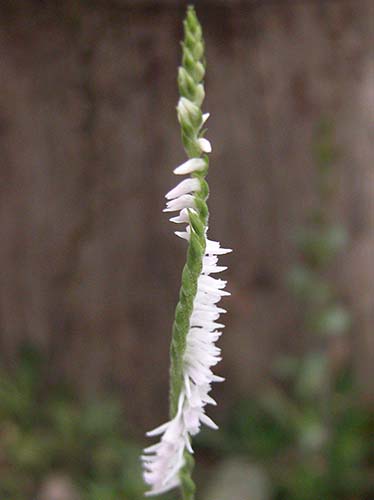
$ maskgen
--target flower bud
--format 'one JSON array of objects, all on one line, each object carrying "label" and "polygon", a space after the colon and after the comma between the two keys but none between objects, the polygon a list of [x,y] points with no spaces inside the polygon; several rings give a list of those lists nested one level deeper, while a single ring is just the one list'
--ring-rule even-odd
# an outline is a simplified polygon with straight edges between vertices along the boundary
[{"label": "flower bud", "polygon": [[195,66],[194,74],[197,81],[202,81],[204,77],[205,73],[205,69],[203,64],[201,62],[197,62]]},{"label": "flower bud", "polygon": [[185,45],[183,48],[183,50],[182,65],[186,68],[188,72],[193,74],[195,66],[195,62],[193,56],[190,51]]},{"label": "flower bud", "polygon": [[196,105],[200,107],[205,97],[205,93],[204,88],[202,84],[198,84],[195,91],[195,96],[194,100],[196,104]]},{"label": "flower bud", "polygon": [[188,99],[181,97],[179,100],[177,108],[178,116],[180,123],[184,123],[185,122],[191,124],[193,127],[198,129],[201,125],[202,121],[202,115],[201,111],[197,105]]},{"label": "flower bud", "polygon": [[193,100],[195,95],[196,87],[196,85],[193,79],[183,67],[180,67],[178,73],[178,83],[180,92],[182,96],[186,97],[191,100]]},{"label": "flower bud", "polygon": [[193,50],[192,52],[195,59],[195,60],[199,60],[202,58],[204,51],[204,47],[202,42],[198,42],[194,44]]}]

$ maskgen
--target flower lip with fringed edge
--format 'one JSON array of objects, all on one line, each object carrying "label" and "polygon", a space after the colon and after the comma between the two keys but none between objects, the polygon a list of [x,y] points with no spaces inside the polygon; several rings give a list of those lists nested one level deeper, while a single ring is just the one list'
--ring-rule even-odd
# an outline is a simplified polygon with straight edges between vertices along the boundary
[{"label": "flower lip with fringed edge", "polygon": [[188,159],[174,170],[175,175],[189,175],[166,194],[167,203],[164,212],[179,212],[170,219],[175,224],[186,224],[184,231],[175,231],[176,235],[188,242],[186,263],[183,270],[181,288],[175,314],[170,353],[170,420],[147,434],[150,437],[161,435],[159,442],[145,449],[142,457],[145,482],[151,487],[146,496],[158,495],[180,486],[183,500],[194,500],[195,488],[191,475],[193,464],[191,438],[199,432],[202,424],[217,430],[216,424],[206,415],[205,408],[207,404],[216,404],[210,395],[211,383],[225,380],[214,374],[212,369],[221,359],[221,351],[215,344],[221,335],[222,324],[218,321],[221,314],[227,312],[217,305],[222,296],[230,295],[224,290],[226,282],[211,276],[227,269],[218,265],[218,256],[232,251],[220,247],[220,243],[208,239],[208,208],[206,202],[209,190],[205,179],[209,165],[208,153],[212,151],[211,143],[205,137],[204,125],[210,113],[202,113],[201,107],[205,94],[203,83],[205,71],[204,46],[202,31],[193,7],[189,7],[184,25],[185,38],[182,44],[183,55],[178,74],[180,97],[177,107],[177,114],[181,129],[182,140]]}]

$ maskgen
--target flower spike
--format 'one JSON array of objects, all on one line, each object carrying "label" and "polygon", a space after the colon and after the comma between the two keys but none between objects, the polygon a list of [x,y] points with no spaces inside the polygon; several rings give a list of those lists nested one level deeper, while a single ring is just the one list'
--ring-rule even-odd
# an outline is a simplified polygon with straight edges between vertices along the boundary
[{"label": "flower spike", "polygon": [[181,129],[182,140],[188,159],[174,170],[175,175],[190,175],[166,194],[167,204],[164,212],[179,212],[171,221],[178,224],[186,224],[185,231],[175,231],[176,235],[188,241],[187,258],[182,275],[181,289],[174,320],[170,354],[171,359],[170,378],[170,421],[147,433],[150,437],[161,435],[159,443],[146,448],[143,455],[144,479],[150,487],[147,496],[157,495],[179,486],[184,500],[194,500],[195,486],[191,477],[194,462],[191,438],[199,432],[202,424],[214,429],[219,428],[205,413],[206,404],[217,405],[209,394],[212,382],[222,382],[223,378],[213,374],[212,369],[221,359],[221,351],[215,344],[224,325],[217,321],[222,313],[227,312],[216,305],[222,296],[231,295],[223,290],[227,282],[210,275],[224,271],[226,267],[217,265],[218,255],[227,253],[232,250],[221,248],[220,243],[207,239],[208,208],[206,202],[209,190],[205,178],[208,170],[209,160],[207,155],[212,149],[210,141],[204,137],[203,126],[210,114],[202,112],[201,107],[205,94],[203,83],[205,72],[204,45],[201,28],[193,7],[189,7],[184,24],[184,35],[182,63],[178,73],[180,97],[177,107],[177,114]]}]

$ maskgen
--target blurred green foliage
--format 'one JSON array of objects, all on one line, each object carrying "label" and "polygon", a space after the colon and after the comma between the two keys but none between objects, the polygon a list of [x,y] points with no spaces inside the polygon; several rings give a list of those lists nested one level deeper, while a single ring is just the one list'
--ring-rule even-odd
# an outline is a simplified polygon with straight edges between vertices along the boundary
[{"label": "blurred green foliage", "polygon": [[[293,383],[290,391],[283,391],[277,386],[267,391],[256,402],[242,401],[234,407],[220,437],[202,441],[201,445],[214,449],[224,456],[228,454],[243,455],[262,464],[268,471],[272,479],[274,488],[274,499],[279,500],[359,500],[368,499],[373,486],[369,468],[370,438],[373,429],[369,411],[358,402],[353,395],[352,378],[348,371],[340,373],[329,401],[328,412],[325,419],[321,414],[320,408],[316,404],[313,389],[308,397],[309,380],[306,387],[299,381],[306,376],[301,359],[298,369],[300,377],[293,375]],[[318,380],[313,373],[313,383]]]},{"label": "blurred green foliage", "polygon": [[305,226],[298,230],[295,236],[299,259],[287,278],[288,285],[300,307],[301,322],[308,344],[303,355],[282,357],[276,361],[274,368],[275,379],[256,401],[243,401],[234,408],[221,436],[202,437],[201,445],[226,454],[242,454],[264,465],[273,481],[275,500],[367,500],[373,487],[369,468],[370,438],[373,427],[369,411],[358,399],[349,358],[341,354],[352,323],[350,312],[343,303],[329,274],[329,268],[349,241],[345,228],[331,221],[331,204],[335,184],[334,162],[337,155],[333,145],[333,130],[331,124],[323,120],[317,130],[314,150],[317,200],[313,209],[307,214]]},{"label": "blurred green foliage", "polygon": [[45,364],[39,353],[30,347],[26,347],[21,350],[18,365],[11,375],[2,368],[0,377],[0,498],[12,500],[28,500],[35,498],[44,481],[54,474],[63,474],[70,479],[77,489],[81,500],[137,500],[143,498],[143,488],[139,460],[140,448],[124,436],[123,427],[124,420],[119,402],[114,399],[104,399],[78,402],[72,388],[62,384],[47,388],[44,379]]}]

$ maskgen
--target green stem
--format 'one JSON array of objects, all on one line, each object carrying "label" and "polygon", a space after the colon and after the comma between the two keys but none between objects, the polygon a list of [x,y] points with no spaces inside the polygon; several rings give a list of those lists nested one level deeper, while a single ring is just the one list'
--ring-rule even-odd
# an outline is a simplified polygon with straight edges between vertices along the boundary
[{"label": "green stem", "polygon": [[[176,307],[170,352],[170,417],[173,418],[177,412],[179,399],[184,383],[183,375],[184,371],[183,360],[194,300],[197,292],[197,283],[201,272],[206,243],[205,238],[208,215],[208,208],[206,202],[208,195],[208,186],[205,179],[208,169],[208,157],[204,154],[206,168],[193,174],[200,182],[200,189],[195,195],[195,211],[189,211],[190,237],[188,245],[186,261],[182,274],[181,286],[179,296],[179,301]],[[197,140],[203,136],[201,104],[204,98],[203,78],[205,73],[204,56],[204,46],[201,27],[196,15],[194,8],[190,6],[187,10],[186,18],[184,22],[184,33],[182,65],[179,69],[178,80],[180,95],[192,103],[191,109],[182,111],[178,110],[178,116],[181,127],[183,145],[189,158],[195,158],[202,157],[202,151]],[[180,473],[181,485],[182,500],[194,500],[196,488],[191,476],[194,465],[194,460],[191,454],[186,450],[184,455],[185,464]]]}]

